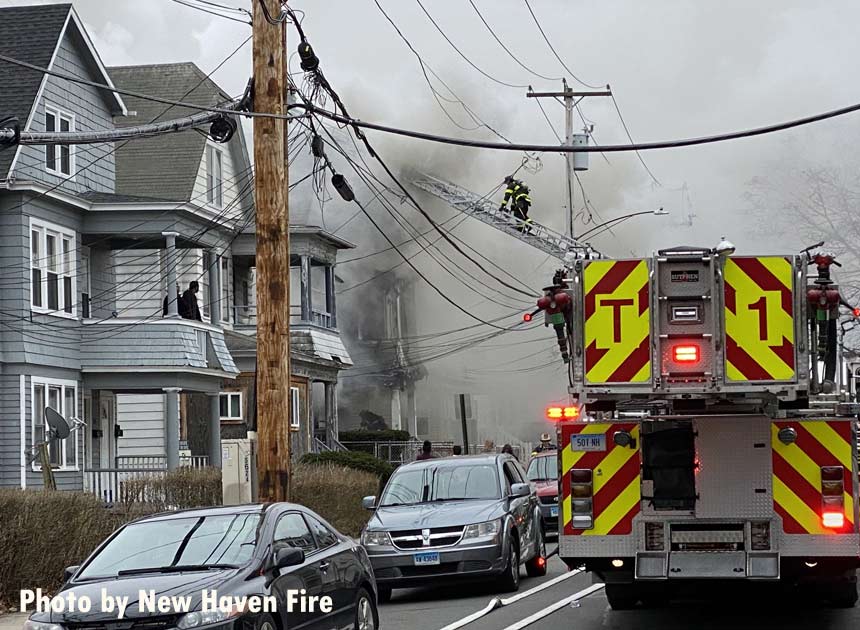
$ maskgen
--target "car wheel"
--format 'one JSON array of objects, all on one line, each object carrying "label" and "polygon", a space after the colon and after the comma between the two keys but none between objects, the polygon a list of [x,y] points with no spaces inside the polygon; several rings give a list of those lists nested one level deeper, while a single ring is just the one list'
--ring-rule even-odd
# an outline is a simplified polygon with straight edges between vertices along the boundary
[{"label": "car wheel", "polygon": [[542,527],[538,524],[537,531],[537,551],[534,557],[529,560],[526,564],[526,569],[528,577],[540,577],[545,576],[547,572],[546,559],[546,549]]},{"label": "car wheel", "polygon": [[254,621],[254,630],[277,630],[277,625],[273,617],[269,614],[264,613],[256,617]]},{"label": "car wheel", "polygon": [[386,603],[390,602],[392,595],[392,590],[390,587],[382,586],[378,586],[378,601],[381,603]]},{"label": "car wheel", "polygon": [[639,595],[634,584],[607,584],[605,587],[605,593],[610,607],[614,610],[631,610],[635,607],[639,599]]},{"label": "car wheel", "polygon": [[499,579],[499,587],[501,591],[506,592],[518,591],[520,578],[519,571],[519,553],[516,546],[512,540],[508,544],[508,560],[504,570]]},{"label": "car wheel", "polygon": [[356,603],[354,630],[376,630],[378,623],[378,617],[375,605],[371,596],[364,588],[359,590]]}]

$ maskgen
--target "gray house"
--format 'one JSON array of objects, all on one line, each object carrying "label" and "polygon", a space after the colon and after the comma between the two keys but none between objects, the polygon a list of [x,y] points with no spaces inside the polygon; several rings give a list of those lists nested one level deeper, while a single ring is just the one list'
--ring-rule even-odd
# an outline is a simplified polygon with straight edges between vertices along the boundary
[{"label": "gray house", "polygon": [[[67,417],[81,418],[87,425],[49,449],[58,489],[87,489],[111,500],[125,475],[183,465],[219,465],[221,425],[241,418],[248,410],[247,376],[243,380],[227,341],[250,332],[254,309],[253,196],[252,171],[241,127],[229,142],[216,145],[204,133],[190,132],[104,145],[0,148],[0,487],[32,487],[41,485],[40,467],[27,454],[45,435],[44,408],[52,407]],[[72,5],[0,8],[0,53],[100,83],[202,104],[216,104],[229,98],[192,63],[105,69]],[[69,131],[109,129],[183,116],[187,111],[88,87],[0,62],[0,117],[16,115],[23,129]],[[310,296],[296,323],[337,342],[333,283],[324,310],[331,318],[315,321]],[[351,363],[342,343],[333,350],[317,343],[308,350],[307,360],[339,369]],[[177,294],[194,281],[200,285],[196,300],[201,319],[180,317]],[[253,343],[231,343],[246,368],[253,363]],[[311,401],[306,398],[298,432],[312,433]],[[298,258],[297,270],[317,260],[333,278],[333,258]],[[305,292],[312,295],[311,274]]]}]

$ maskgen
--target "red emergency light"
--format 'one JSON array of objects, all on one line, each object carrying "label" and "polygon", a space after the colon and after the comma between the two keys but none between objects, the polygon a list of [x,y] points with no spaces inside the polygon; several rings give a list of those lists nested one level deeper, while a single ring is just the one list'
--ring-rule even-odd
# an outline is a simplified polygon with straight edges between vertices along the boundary
[{"label": "red emergency light", "polygon": [[525,313],[523,316],[523,320],[524,322],[528,322],[532,321],[532,314],[530,313]]},{"label": "red emergency light", "polygon": [[577,406],[551,406],[546,408],[546,418],[552,420],[571,420],[579,418],[580,414],[580,408]]},{"label": "red emergency light", "polygon": [[827,511],[822,514],[822,524],[825,528],[832,529],[843,529],[845,522],[845,515],[841,512],[837,512]]},{"label": "red emergency light", "polygon": [[700,359],[700,350],[698,345],[679,345],[673,347],[673,358],[676,363],[697,363]]}]

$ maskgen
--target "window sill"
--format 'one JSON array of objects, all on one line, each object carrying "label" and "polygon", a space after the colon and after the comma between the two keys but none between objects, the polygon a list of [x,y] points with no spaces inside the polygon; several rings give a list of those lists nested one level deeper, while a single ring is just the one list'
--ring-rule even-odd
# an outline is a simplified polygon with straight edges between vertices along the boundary
[{"label": "window sill", "polygon": [[68,174],[58,170],[53,170],[46,167],[45,170],[48,174],[64,179],[64,183],[71,182],[75,182],[76,173],[73,172]]},{"label": "window sill", "polygon": [[238,424],[243,422],[243,419],[240,417],[221,417],[220,420],[223,423]]},{"label": "window sill", "polygon": [[[60,467],[52,468],[52,472],[56,473],[59,472],[76,472],[80,470],[78,466],[66,466],[64,467]],[[42,472],[41,466],[32,465],[31,470],[33,472]]]},{"label": "window sill", "polygon": [[39,307],[31,305],[31,312],[36,314],[53,316],[73,320],[78,320],[79,318],[75,312],[69,313],[63,310],[56,310],[43,307]]}]

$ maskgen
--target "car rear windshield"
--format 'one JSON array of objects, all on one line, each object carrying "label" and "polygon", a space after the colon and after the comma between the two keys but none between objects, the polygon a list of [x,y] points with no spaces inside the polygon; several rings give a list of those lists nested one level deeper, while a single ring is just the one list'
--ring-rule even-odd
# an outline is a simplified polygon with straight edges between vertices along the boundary
[{"label": "car rear windshield", "polygon": [[498,499],[500,492],[496,466],[489,464],[467,464],[456,466],[443,466],[408,469],[395,473],[389,483],[381,500],[380,506],[408,505],[420,503],[466,499]]},{"label": "car rear windshield", "polygon": [[255,548],[256,530],[261,518],[258,513],[245,514],[224,514],[141,522],[128,525],[117,534],[86,566],[76,579],[92,579],[98,577],[111,577],[123,572],[169,569],[173,567],[224,565],[240,566],[250,560]]},{"label": "car rear windshield", "polygon": [[553,480],[558,479],[558,465],[557,454],[533,458],[528,467],[527,476],[530,481]]}]

